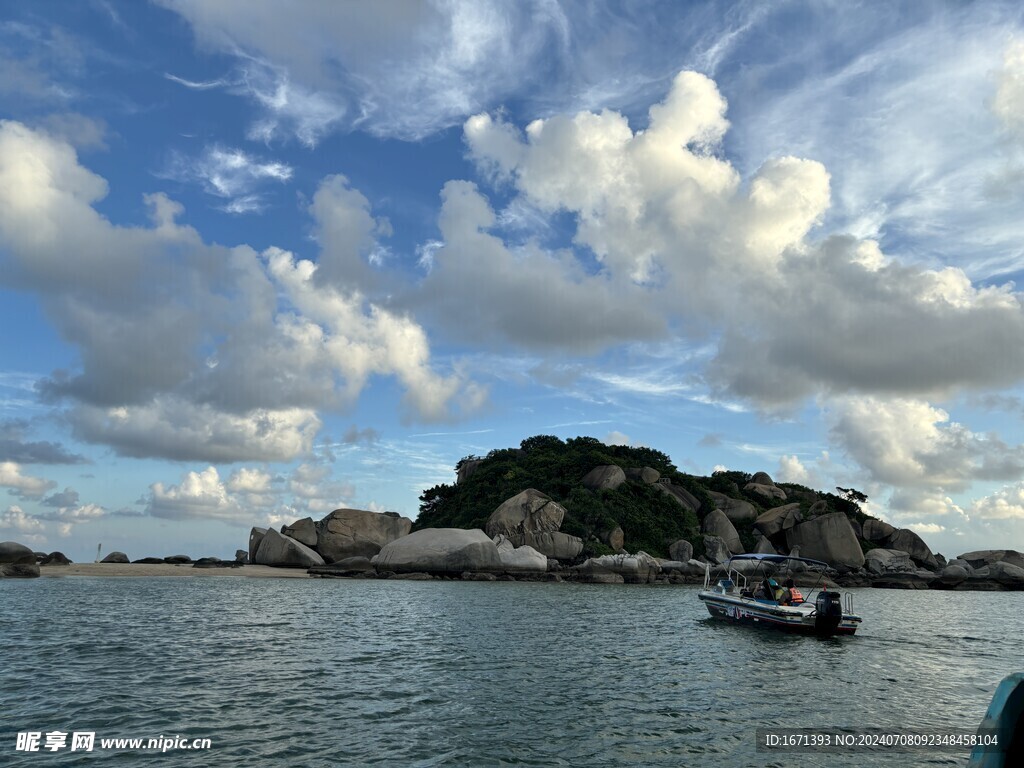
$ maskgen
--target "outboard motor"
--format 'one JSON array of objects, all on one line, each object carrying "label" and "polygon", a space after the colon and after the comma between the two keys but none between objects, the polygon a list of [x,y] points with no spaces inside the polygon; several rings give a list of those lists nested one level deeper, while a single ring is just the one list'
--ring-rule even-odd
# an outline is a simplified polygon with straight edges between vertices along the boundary
[{"label": "outboard motor", "polygon": [[823,589],[816,598],[815,630],[818,636],[832,636],[842,619],[841,594],[837,591],[830,591]]}]

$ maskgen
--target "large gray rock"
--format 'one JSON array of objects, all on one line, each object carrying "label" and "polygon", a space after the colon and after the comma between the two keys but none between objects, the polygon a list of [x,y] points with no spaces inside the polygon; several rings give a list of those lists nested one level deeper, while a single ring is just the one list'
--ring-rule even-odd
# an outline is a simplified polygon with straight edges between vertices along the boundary
[{"label": "large gray rock", "polygon": [[645,552],[639,552],[635,555],[625,554],[605,555],[587,560],[580,568],[584,570],[599,571],[601,570],[617,574],[627,583],[648,583],[653,582],[660,571],[660,566],[656,560]]},{"label": "large gray rock", "polygon": [[1024,554],[1014,550],[1003,550],[985,550],[968,552],[960,555],[957,559],[965,562],[973,568],[980,568],[998,562],[1002,561],[1024,569]]},{"label": "large gray rock", "polygon": [[723,511],[718,508],[709,512],[702,523],[702,532],[709,535],[720,537],[724,542],[732,554],[741,554],[745,551],[735,528],[732,523]]},{"label": "large gray rock", "polygon": [[597,562],[593,559],[589,559],[573,570],[576,580],[584,583],[597,584],[623,584],[624,580],[623,576],[610,570]]},{"label": "large gray rock", "polygon": [[672,484],[659,482],[654,485],[655,488],[664,493],[685,508],[695,512],[700,511],[701,507],[699,500],[686,489],[680,486]]},{"label": "large gray rock", "polygon": [[980,570],[987,570],[986,578],[1002,585],[1004,589],[1019,590],[1024,589],[1024,569],[1003,560],[992,563],[983,569],[976,570],[974,576],[978,576]]},{"label": "large gray rock", "polygon": [[778,499],[785,500],[787,496],[784,490],[774,485],[751,482],[744,486],[744,491],[756,493],[769,499]]},{"label": "large gray rock", "polygon": [[383,546],[409,534],[413,521],[393,513],[378,513],[362,509],[336,509],[323,518],[317,526],[317,537],[316,548],[325,560],[333,562],[350,557],[361,556],[370,558],[379,552]]},{"label": "large gray rock", "polygon": [[255,564],[279,567],[302,567],[306,568],[316,565],[324,565],[325,561],[318,553],[305,545],[270,528],[263,537],[260,543],[254,560]]},{"label": "large gray rock", "polygon": [[898,529],[886,541],[886,546],[891,549],[895,549],[907,552],[915,563],[932,571],[938,570],[938,562],[928,546],[916,533],[908,529]]},{"label": "large gray rock", "polygon": [[311,517],[307,517],[296,521],[289,526],[282,526],[281,533],[292,538],[309,547],[314,548],[318,545],[318,539],[316,527]]},{"label": "large gray rock", "polygon": [[693,546],[687,539],[680,539],[669,545],[668,551],[671,559],[675,561],[687,562],[693,558]]},{"label": "large gray rock", "polygon": [[750,482],[761,485],[773,486],[775,485],[774,481],[768,473],[762,471],[754,474],[751,478]]},{"label": "large gray rock", "polygon": [[39,565],[44,566],[63,566],[70,565],[72,561],[63,553],[59,551],[54,551],[45,556],[44,558],[39,561]]},{"label": "large gray rock", "polygon": [[499,572],[504,569],[496,546],[483,530],[469,530],[446,528],[427,528],[412,533],[387,543],[372,560],[378,572],[391,571],[398,573],[424,572],[435,574],[460,574],[465,571],[476,572]]},{"label": "large gray rock", "polygon": [[770,539],[792,528],[800,522],[799,505],[794,503],[774,508],[765,512],[754,521],[754,528]]},{"label": "large gray rock", "polygon": [[732,522],[743,522],[756,519],[758,515],[756,508],[748,501],[733,498],[721,493],[713,491],[708,492],[714,501],[717,508],[723,511]]},{"label": "large gray rock", "polygon": [[893,526],[883,521],[872,518],[868,518],[862,525],[862,534],[864,539],[870,542],[877,543],[885,542],[896,530]]},{"label": "large gray rock", "polygon": [[492,538],[499,535],[506,535],[517,547],[526,544],[525,536],[529,534],[558,531],[564,518],[566,509],[536,489],[529,488],[506,500],[493,511],[486,524],[485,531]]},{"label": "large gray rock", "polygon": [[35,564],[37,559],[33,551],[28,547],[19,543],[11,541],[0,542],[0,563],[18,564],[25,563]]},{"label": "large gray rock", "polygon": [[625,540],[624,532],[621,526],[617,526],[609,531],[603,532],[600,536],[601,541],[617,552],[624,548]]},{"label": "large gray rock", "polygon": [[660,478],[660,472],[650,467],[644,467],[642,468],[629,468],[625,470],[626,478],[632,481],[641,482],[645,484],[655,484]]},{"label": "large gray rock", "polygon": [[118,551],[115,551],[110,553],[99,562],[103,563],[126,564],[130,562],[130,561],[126,554]]},{"label": "large gray rock", "polygon": [[939,575],[937,581],[939,586],[949,588],[953,588],[966,581],[969,577],[970,573],[964,568],[958,565],[951,565],[946,566]]},{"label": "large gray rock", "polygon": [[245,550],[236,550],[235,557],[235,562],[240,565],[248,564],[250,561],[248,552]]},{"label": "large gray rock", "polygon": [[626,476],[623,470],[616,465],[602,465],[594,468],[587,473],[582,480],[582,485],[592,491],[609,490],[615,490],[626,480]]},{"label": "large gray rock", "polygon": [[874,575],[880,575],[895,572],[916,572],[916,567],[907,552],[893,549],[876,548],[866,553],[865,558],[865,568]]},{"label": "large gray rock", "polygon": [[703,541],[705,552],[705,558],[710,562],[714,564],[720,564],[726,562],[732,555],[724,541],[720,537],[711,535],[703,535]]},{"label": "large gray rock", "polygon": [[248,559],[250,563],[255,563],[255,559],[260,543],[267,532],[267,528],[253,527],[250,532],[248,548]]},{"label": "large gray rock", "polygon": [[808,510],[808,515],[814,517],[819,516],[828,512],[828,505],[827,501],[819,499],[812,503]]},{"label": "large gray rock", "polygon": [[503,571],[511,573],[542,573],[547,571],[548,559],[546,555],[529,546],[516,547],[506,536],[498,534],[494,539]]},{"label": "large gray rock", "polygon": [[583,542],[580,538],[561,532],[555,531],[552,532],[529,533],[523,536],[521,544],[516,543],[516,539],[509,537],[517,546],[530,546],[550,558],[562,561],[573,561],[581,554],[583,547]]},{"label": "large gray rock", "polygon": [[757,538],[753,552],[759,554],[777,554],[777,550],[767,537],[762,535]]},{"label": "large gray rock", "polygon": [[475,459],[462,462],[457,471],[457,478],[456,483],[460,484],[464,482],[475,473],[481,463],[481,460]]},{"label": "large gray rock", "polygon": [[0,578],[35,578],[40,576],[40,566],[35,562],[22,562],[13,563],[0,563]]},{"label": "large gray rock", "polygon": [[790,548],[800,546],[801,556],[826,562],[836,568],[853,570],[862,567],[866,561],[859,543],[845,514],[840,511],[821,516],[792,527],[786,533],[787,544]]}]

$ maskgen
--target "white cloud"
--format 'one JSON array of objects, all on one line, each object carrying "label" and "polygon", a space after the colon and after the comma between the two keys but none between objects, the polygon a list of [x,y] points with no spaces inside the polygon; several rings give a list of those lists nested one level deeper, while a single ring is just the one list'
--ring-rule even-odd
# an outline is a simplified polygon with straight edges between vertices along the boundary
[{"label": "white cloud", "polygon": [[206,147],[199,157],[191,158],[181,154],[174,154],[164,176],[183,182],[199,183],[207,193],[224,200],[224,210],[233,213],[260,212],[265,206],[266,202],[263,194],[257,192],[267,181],[283,183],[291,179],[294,170],[286,164],[274,161],[262,161],[239,149],[220,146]]},{"label": "white cloud", "polygon": [[1024,482],[1005,487],[994,493],[973,501],[971,509],[972,515],[985,520],[1024,520]]},{"label": "white cloud", "polygon": [[293,472],[287,481],[287,487],[293,498],[293,508],[297,511],[303,511],[315,517],[320,517],[333,510],[350,503],[355,496],[356,490],[352,484],[334,479],[332,466],[324,464],[301,464]]},{"label": "white cloud", "polygon": [[177,520],[199,519],[206,520],[221,520],[244,525],[251,517],[251,512],[242,508],[238,501],[228,493],[215,468],[211,466],[200,472],[189,472],[184,475],[180,484],[167,486],[158,481],[150,486],[151,493],[146,508],[147,513],[155,517]]},{"label": "white cloud", "polygon": [[810,473],[797,456],[793,455],[783,455],[779,460],[779,465],[774,479],[784,482],[806,485],[810,485],[811,481]]},{"label": "white cloud", "polygon": [[[486,392],[457,372],[445,376],[432,368],[427,336],[415,319],[314,279],[318,266],[271,247],[263,256],[244,246],[229,249],[204,243],[196,231],[177,222],[183,207],[161,195],[150,196],[151,227],[114,227],[92,207],[107,193],[106,182],[80,165],[71,146],[15,123],[3,122],[0,129],[0,261],[4,284],[37,294],[58,330],[82,355],[78,371],[56,372],[40,386],[47,399],[70,401],[69,418],[81,439],[113,445],[121,454],[219,462],[290,459],[307,452],[320,423],[317,411],[351,405],[373,376],[396,376],[405,389],[405,417],[437,422],[480,406]],[[336,260],[345,236],[358,243],[363,236],[343,231],[367,218],[374,234],[387,234],[387,221],[369,218],[364,198],[337,176],[324,184],[334,204],[319,233]],[[339,221],[339,207],[352,215]]]},{"label": "white cloud", "polygon": [[223,462],[246,461],[284,461],[310,452],[321,422],[314,410],[301,408],[277,409],[256,409],[240,414],[219,411],[207,404],[199,404],[175,397],[160,396],[144,405],[103,408],[82,404],[74,407],[68,415],[76,437],[87,442],[109,445],[122,455],[140,458],[156,456],[179,460],[197,460]]},{"label": "white cloud", "polygon": [[940,533],[946,530],[944,526],[934,523],[912,523],[905,526],[919,534],[933,534]]},{"label": "white cloud", "polygon": [[381,248],[376,236],[390,234],[390,225],[386,219],[372,216],[370,203],[362,193],[352,187],[345,176],[337,174],[325,178],[318,187],[309,209],[317,224],[316,237],[322,250],[318,263],[316,275],[318,282],[349,291],[356,289],[366,291],[380,286],[383,272],[373,266],[373,254]]},{"label": "white cloud", "polygon": [[632,445],[632,441],[629,436],[621,432],[613,430],[606,435],[602,442],[606,445],[613,446],[617,445],[626,446]]},{"label": "white cloud", "polygon": [[[1024,356],[1010,340],[1024,333],[1024,309],[1012,286],[976,287],[961,269],[908,266],[883,254],[876,241],[838,235],[812,243],[809,232],[824,220],[830,205],[830,175],[819,162],[793,157],[769,158],[744,185],[738,173],[717,151],[726,131],[725,102],[712,81],[696,73],[680,72],[664,101],[651,107],[648,129],[633,132],[623,115],[611,111],[558,115],[531,123],[523,133],[488,115],[472,117],[464,127],[470,154],[482,173],[509,179],[525,204],[552,215],[564,210],[576,215],[575,251],[547,253],[527,247],[514,251],[489,233],[496,220],[484,197],[464,182],[447,184],[440,222],[445,241],[423,290],[452,297],[445,310],[451,330],[513,341],[540,349],[554,344],[577,353],[667,332],[718,333],[718,350],[706,373],[718,400],[750,399],[764,408],[788,407],[815,393],[853,391],[933,396],[968,387],[1006,385],[1024,377]],[[584,287],[609,321],[609,330],[574,303],[574,293]],[[542,311],[526,315],[503,309],[508,296],[532,295]],[[587,271],[586,248],[598,258],[600,272]],[[483,304],[491,310],[486,324],[468,322],[468,316],[481,317]],[[474,287],[472,296],[455,284],[456,274]],[[536,275],[536,288],[522,274]]]},{"label": "white cloud", "polygon": [[832,437],[854,461],[866,470],[873,481],[903,489],[942,489],[948,492],[963,491],[975,480],[1007,480],[1024,473],[1024,445],[1009,446],[995,435],[974,433],[961,424],[951,421],[948,413],[924,401],[898,398],[886,400],[870,397],[856,397],[836,402]]},{"label": "white cloud", "polygon": [[358,127],[380,135],[417,139],[459,122],[468,114],[490,106],[493,99],[515,94],[534,80],[532,66],[542,57],[546,58],[568,45],[565,17],[559,5],[546,0],[502,6],[469,2],[424,3],[396,0],[371,4],[300,4],[282,15],[274,2],[244,0],[213,4],[180,0],[164,0],[165,4],[188,19],[200,44],[237,56],[236,72],[227,79],[232,89],[251,98],[263,110],[263,117],[251,127],[250,137],[266,140],[292,134],[311,146],[333,127]]},{"label": "white cloud", "polygon": [[269,473],[258,469],[244,467],[233,472],[225,486],[227,490],[236,493],[253,493],[260,494],[272,492],[271,485],[272,479]]},{"label": "white cloud", "polygon": [[42,522],[34,516],[26,514],[18,505],[11,505],[0,516],[0,529],[11,531],[17,534],[28,534],[32,541],[42,540],[41,535],[44,529]]},{"label": "white cloud", "polygon": [[21,467],[16,462],[0,462],[0,487],[6,487],[11,494],[23,499],[40,499],[57,485],[54,481],[28,475],[22,474]]},{"label": "white cloud", "polygon": [[998,76],[998,85],[992,105],[993,111],[1008,131],[1024,141],[1024,41],[1016,40],[1009,45],[1004,54],[1003,65]]}]

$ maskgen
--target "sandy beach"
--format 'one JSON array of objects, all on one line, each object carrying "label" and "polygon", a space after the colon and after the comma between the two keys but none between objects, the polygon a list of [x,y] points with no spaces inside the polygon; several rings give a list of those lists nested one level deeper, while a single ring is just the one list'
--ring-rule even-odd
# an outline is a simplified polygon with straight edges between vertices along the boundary
[{"label": "sandy beach", "polygon": [[74,563],[66,566],[42,566],[39,573],[43,577],[69,577],[74,576],[105,577],[225,577],[258,578],[310,578],[304,568],[279,568],[262,565],[247,565],[236,568],[193,568],[191,564],[176,565],[171,564]]}]

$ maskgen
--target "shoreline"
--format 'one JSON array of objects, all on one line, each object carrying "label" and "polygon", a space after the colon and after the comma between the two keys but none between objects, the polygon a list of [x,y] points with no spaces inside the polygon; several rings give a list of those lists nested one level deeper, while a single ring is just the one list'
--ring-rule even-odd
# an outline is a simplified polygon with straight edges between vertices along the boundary
[{"label": "shoreline", "polygon": [[262,565],[246,565],[238,567],[210,568],[193,568],[191,564],[95,563],[73,563],[68,565],[47,565],[39,568],[41,578],[53,578],[83,576],[88,577],[169,577],[173,578],[190,577],[279,578],[309,578],[305,568],[285,568]]}]

